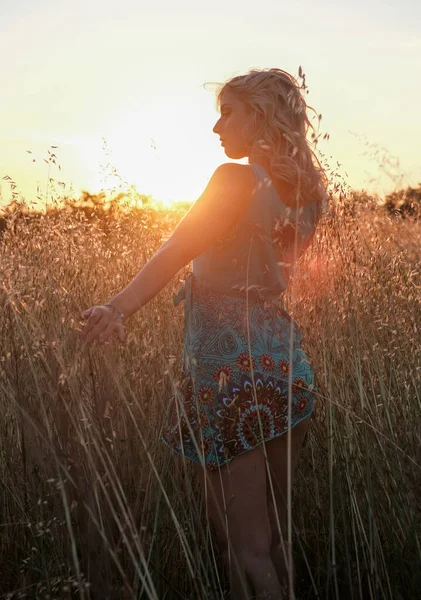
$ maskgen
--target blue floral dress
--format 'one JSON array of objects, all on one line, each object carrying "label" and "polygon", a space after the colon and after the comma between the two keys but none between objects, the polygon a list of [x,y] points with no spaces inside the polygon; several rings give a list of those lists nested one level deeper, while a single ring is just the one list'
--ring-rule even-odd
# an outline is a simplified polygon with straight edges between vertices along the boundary
[{"label": "blue floral dress", "polygon": [[298,210],[283,205],[266,171],[260,165],[251,164],[256,176],[256,187],[248,210],[232,231],[193,261],[193,270],[174,300],[176,305],[184,299],[184,344],[183,371],[170,401],[162,440],[175,451],[211,470],[219,467],[258,445],[281,435],[311,414],[314,406],[315,383],[313,371],[302,347],[302,332],[286,311],[282,301],[294,263],[312,239],[318,219],[316,202]]}]

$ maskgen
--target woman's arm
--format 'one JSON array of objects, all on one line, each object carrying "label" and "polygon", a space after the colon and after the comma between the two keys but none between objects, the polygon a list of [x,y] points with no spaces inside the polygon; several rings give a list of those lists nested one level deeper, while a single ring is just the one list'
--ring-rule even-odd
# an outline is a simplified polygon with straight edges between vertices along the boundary
[{"label": "woman's arm", "polygon": [[128,317],[159,293],[178,271],[190,262],[231,229],[246,210],[250,202],[255,182],[254,173],[248,166],[232,163],[225,163],[216,169],[204,192],[189,210],[177,226],[169,239],[123,291],[109,301]]},{"label": "woman's arm", "polygon": [[[232,163],[225,163],[216,169],[204,192],[182,219],[171,236],[125,288],[107,303],[114,306],[117,313],[123,313],[126,318],[134,313],[159,293],[179,270],[189,263],[222,236],[228,233],[246,211],[251,200],[255,184],[255,174],[249,166]],[[115,315],[112,310],[104,307],[93,307],[81,314],[88,321],[82,331],[88,343],[99,337],[105,342],[117,328],[121,327],[121,321],[115,325]]]},{"label": "woman's arm", "polygon": [[165,243],[137,274],[131,282],[119,293],[108,302],[116,307],[120,312],[123,312],[126,318],[135,313],[138,309],[146,304],[160,292],[174,276],[174,275],[188,263],[177,249]]}]

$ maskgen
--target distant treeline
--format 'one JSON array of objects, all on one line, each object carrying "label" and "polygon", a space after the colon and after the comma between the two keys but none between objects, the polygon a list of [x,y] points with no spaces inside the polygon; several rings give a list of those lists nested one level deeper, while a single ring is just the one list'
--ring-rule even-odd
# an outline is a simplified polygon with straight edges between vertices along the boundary
[{"label": "distant treeline", "polygon": [[[66,198],[58,203],[49,205],[46,214],[50,217],[57,217],[65,213],[81,219],[94,222],[100,225],[106,233],[114,220],[123,213],[132,217],[143,218],[147,216],[148,221],[157,222],[167,218],[170,213],[173,220],[175,214],[185,213],[192,204],[185,202],[179,202],[169,207],[165,208],[154,202],[152,197],[139,194],[134,199],[122,193],[108,200],[103,193],[94,195],[84,191],[79,199]],[[385,197],[384,202],[364,191],[351,191],[349,198],[349,207],[376,206],[381,205],[383,209],[392,215],[404,218],[413,218],[417,219],[421,217],[421,182],[417,188],[410,187],[391,193]],[[6,228],[9,220],[45,218],[45,212],[29,211],[25,203],[15,202],[4,208],[3,214],[0,213],[0,239]]]},{"label": "distant treeline", "polygon": [[65,214],[78,220],[94,222],[106,233],[116,219],[130,216],[131,219],[140,219],[152,224],[163,220],[178,221],[180,213],[184,214],[190,207],[192,203],[184,202],[177,202],[168,207],[163,207],[150,196],[139,194],[127,196],[123,192],[112,198],[107,198],[103,192],[96,195],[83,191],[79,199],[69,198],[60,199],[60,202],[50,204],[45,211],[29,210],[25,202],[15,201],[5,207],[0,214],[0,240],[9,223],[12,225],[21,219],[34,221],[43,219],[47,217],[53,219],[61,217]]}]

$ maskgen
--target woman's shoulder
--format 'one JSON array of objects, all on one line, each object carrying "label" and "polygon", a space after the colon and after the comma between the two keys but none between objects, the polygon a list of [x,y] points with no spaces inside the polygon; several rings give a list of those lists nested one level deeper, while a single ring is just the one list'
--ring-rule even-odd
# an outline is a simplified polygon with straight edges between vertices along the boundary
[{"label": "woman's shoulder", "polygon": [[217,181],[223,185],[227,183],[236,184],[247,189],[252,191],[254,189],[256,181],[256,174],[250,165],[245,165],[237,163],[227,162],[218,166],[214,172],[213,177]]}]

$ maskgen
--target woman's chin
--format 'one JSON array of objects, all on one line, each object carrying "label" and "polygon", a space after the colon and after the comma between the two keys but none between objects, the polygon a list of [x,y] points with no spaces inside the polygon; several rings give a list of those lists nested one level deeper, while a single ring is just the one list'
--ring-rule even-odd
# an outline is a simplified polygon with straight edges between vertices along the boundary
[{"label": "woman's chin", "polygon": [[227,157],[231,159],[241,159],[245,157],[246,155],[245,153],[237,150],[229,149],[228,149],[224,147],[224,152]]}]

